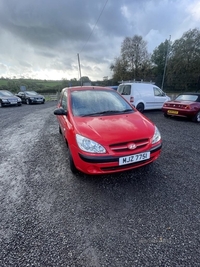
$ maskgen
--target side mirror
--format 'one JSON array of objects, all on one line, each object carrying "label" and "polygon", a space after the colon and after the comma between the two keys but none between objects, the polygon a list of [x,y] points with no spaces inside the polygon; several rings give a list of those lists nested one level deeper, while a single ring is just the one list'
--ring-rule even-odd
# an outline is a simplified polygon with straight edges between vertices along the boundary
[{"label": "side mirror", "polygon": [[67,112],[62,108],[56,108],[54,111],[54,115],[58,115],[56,116],[63,115],[67,115]]}]

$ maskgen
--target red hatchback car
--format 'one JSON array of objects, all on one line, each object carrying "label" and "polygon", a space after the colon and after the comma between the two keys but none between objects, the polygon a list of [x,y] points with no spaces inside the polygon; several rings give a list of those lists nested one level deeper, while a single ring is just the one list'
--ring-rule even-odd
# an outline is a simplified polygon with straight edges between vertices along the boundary
[{"label": "red hatchback car", "polygon": [[165,102],[162,108],[165,117],[186,117],[190,119],[195,122],[200,122],[200,93],[182,93],[184,94],[179,94],[174,100]]},{"label": "red hatchback car", "polygon": [[87,174],[98,174],[113,173],[133,169],[150,163],[157,159],[160,154],[162,145],[160,132],[154,124],[131,105],[115,90],[103,87],[91,86],[83,86],[81,87],[75,87],[65,88],[62,90],[60,99],[54,113],[57,117],[59,125],[59,131],[64,137],[68,146],[70,167],[71,171],[74,173],[78,170]]}]

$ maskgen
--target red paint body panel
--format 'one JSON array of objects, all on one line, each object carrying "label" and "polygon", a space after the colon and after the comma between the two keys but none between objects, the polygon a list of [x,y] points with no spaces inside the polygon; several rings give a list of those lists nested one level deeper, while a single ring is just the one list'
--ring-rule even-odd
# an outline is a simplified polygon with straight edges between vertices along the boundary
[{"label": "red paint body panel", "polygon": [[[169,101],[163,104],[162,110],[165,114],[173,116],[185,117],[192,118],[200,111],[200,102],[182,101]],[[175,113],[170,112],[171,110],[175,112],[175,111],[179,112],[177,114]]]},{"label": "red paint body panel", "polygon": [[[68,102],[67,115],[57,116],[58,122],[65,139],[66,139],[72,155],[74,163],[77,169],[88,174],[98,174],[119,172],[143,166],[152,162],[157,159],[161,151],[161,140],[152,145],[152,139],[155,129],[155,125],[143,115],[131,106],[129,107],[134,111],[127,113],[110,115],[88,116],[74,116],[72,110],[70,96],[72,91],[77,89],[73,88],[70,88],[66,91]],[[78,134],[94,141],[98,143],[106,149],[106,153],[94,153],[86,152],[79,148],[76,139],[76,134]],[[150,158],[146,160],[141,161],[119,166],[119,157],[123,157],[141,153],[150,151]],[[136,148],[132,150],[127,147],[130,142],[136,144]],[[105,88],[101,88],[100,89],[105,90]]]}]

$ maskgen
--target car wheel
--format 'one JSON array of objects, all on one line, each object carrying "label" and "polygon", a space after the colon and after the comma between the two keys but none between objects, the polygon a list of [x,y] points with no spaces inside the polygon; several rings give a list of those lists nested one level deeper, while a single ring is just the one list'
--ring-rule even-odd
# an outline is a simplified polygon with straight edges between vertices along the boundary
[{"label": "car wheel", "polygon": [[136,107],[136,108],[139,112],[143,113],[144,109],[144,104],[143,103],[139,103]]},{"label": "car wheel", "polygon": [[42,103],[43,105],[45,103],[45,99]]},{"label": "car wheel", "polygon": [[197,113],[193,118],[192,120],[195,122],[200,122],[200,111],[198,112]]},{"label": "car wheel", "polygon": [[0,106],[1,108],[5,106],[3,104],[0,100]]},{"label": "car wheel", "polygon": [[59,125],[59,133],[62,134],[61,127]]},{"label": "car wheel", "polygon": [[74,163],[71,153],[70,148],[69,150],[69,160],[70,168],[71,172],[75,174],[75,172],[76,174],[78,170],[77,169]]},{"label": "car wheel", "polygon": [[29,99],[26,99],[26,103],[27,105],[31,103],[30,102]]}]

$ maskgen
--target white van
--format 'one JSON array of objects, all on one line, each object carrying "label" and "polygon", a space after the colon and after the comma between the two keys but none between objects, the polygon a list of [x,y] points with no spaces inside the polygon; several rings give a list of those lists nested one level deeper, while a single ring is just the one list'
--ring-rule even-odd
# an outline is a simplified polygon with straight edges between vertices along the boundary
[{"label": "white van", "polygon": [[117,91],[127,100],[133,105],[141,112],[145,110],[157,109],[161,109],[163,105],[163,103],[170,100],[170,96],[169,98],[160,88],[155,85],[151,83],[139,82],[123,82],[123,83],[119,85]]}]

